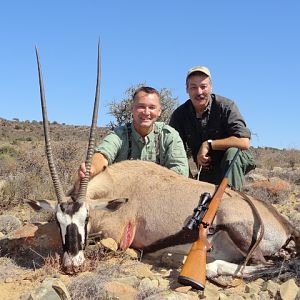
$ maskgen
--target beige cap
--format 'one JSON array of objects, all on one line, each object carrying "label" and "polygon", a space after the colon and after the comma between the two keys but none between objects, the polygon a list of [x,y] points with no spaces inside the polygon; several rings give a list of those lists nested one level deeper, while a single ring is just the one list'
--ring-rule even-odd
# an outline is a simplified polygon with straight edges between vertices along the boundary
[{"label": "beige cap", "polygon": [[195,66],[188,70],[187,77],[185,78],[188,78],[192,73],[197,72],[201,72],[205,74],[210,77],[211,80],[211,74],[208,68],[204,66]]}]

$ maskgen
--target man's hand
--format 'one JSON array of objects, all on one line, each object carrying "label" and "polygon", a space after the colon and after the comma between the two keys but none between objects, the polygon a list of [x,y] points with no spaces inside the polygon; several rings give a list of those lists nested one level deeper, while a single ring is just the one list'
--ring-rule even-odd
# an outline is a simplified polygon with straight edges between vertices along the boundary
[{"label": "man's hand", "polygon": [[[100,153],[95,153],[92,157],[92,159],[90,171],[90,177],[92,177],[96,175],[101,172],[107,167],[108,163],[107,159]],[[85,162],[82,162],[80,166],[77,173],[77,177],[75,180],[73,188],[70,190],[68,194],[72,196],[75,200],[79,191],[81,179],[85,177],[86,167]]]},{"label": "man's hand", "polygon": [[[79,170],[78,171],[78,175],[80,178],[84,178],[85,176],[86,170],[86,166],[84,161],[80,166]],[[95,172],[94,167],[95,166],[91,165],[90,170],[90,176],[92,177],[96,174],[94,174]]]},{"label": "man's hand", "polygon": [[209,152],[209,145],[207,141],[204,141],[201,146],[197,155],[197,160],[198,166],[201,166],[205,168],[209,168],[209,167],[211,163],[211,158],[212,157],[208,156]]},{"label": "man's hand", "polygon": [[[86,167],[85,162],[82,162],[78,170],[77,177],[75,180],[74,184],[72,188],[68,193],[73,199],[75,199],[77,198],[80,187],[80,183],[81,179],[85,177]],[[95,174],[95,168],[92,163],[90,170],[90,177],[94,176]]]},{"label": "man's hand", "polygon": [[[104,155],[100,153],[95,153],[94,155],[93,153],[92,159],[90,171],[90,177],[92,177],[103,171],[108,165],[108,161]],[[86,170],[85,162],[83,162],[80,166],[79,170],[78,171],[78,177],[80,178],[84,178]]]}]

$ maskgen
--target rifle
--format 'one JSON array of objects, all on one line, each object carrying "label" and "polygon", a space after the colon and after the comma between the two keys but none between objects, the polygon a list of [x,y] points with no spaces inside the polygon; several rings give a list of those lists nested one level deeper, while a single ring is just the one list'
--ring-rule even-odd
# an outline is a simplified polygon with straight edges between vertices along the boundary
[{"label": "rifle", "polygon": [[228,184],[228,177],[238,155],[240,150],[238,149],[227,170],[220,184],[212,197],[211,197],[209,193],[203,193],[200,198],[198,207],[194,209],[194,214],[185,227],[191,230],[198,227],[199,231],[198,240],[194,242],[192,246],[178,278],[178,282],[184,285],[189,285],[196,289],[201,290],[205,289],[206,275],[206,261],[207,251],[211,250],[212,246],[207,239],[207,235],[212,224],[224,192]]}]

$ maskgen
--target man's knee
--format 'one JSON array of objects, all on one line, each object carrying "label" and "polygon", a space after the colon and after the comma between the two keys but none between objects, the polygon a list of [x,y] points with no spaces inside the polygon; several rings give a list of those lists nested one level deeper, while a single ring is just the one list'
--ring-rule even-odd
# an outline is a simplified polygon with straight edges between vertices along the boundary
[{"label": "man's knee", "polygon": [[235,155],[238,150],[238,148],[232,147],[230,148],[228,148],[225,152],[223,157],[223,161],[225,162],[232,161]]},{"label": "man's knee", "polygon": [[[243,173],[246,174],[251,170],[255,169],[256,166],[255,161],[252,154],[250,150],[244,150],[240,152],[235,162],[235,166],[243,169]],[[238,149],[233,147],[227,149],[223,157],[222,162],[226,169],[230,163],[233,159],[235,154]]]}]

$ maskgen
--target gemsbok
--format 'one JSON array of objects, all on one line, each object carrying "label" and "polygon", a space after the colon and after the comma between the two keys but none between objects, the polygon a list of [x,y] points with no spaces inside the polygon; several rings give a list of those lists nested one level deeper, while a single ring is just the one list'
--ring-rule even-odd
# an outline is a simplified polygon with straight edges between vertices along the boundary
[{"label": "gemsbok", "polygon": [[[57,198],[57,202],[53,207],[52,202],[35,200],[30,201],[33,207],[54,210],[60,231],[63,250],[62,265],[66,272],[71,273],[80,272],[85,262],[84,253],[88,235],[97,233],[104,237],[111,237],[117,242],[120,249],[126,249],[130,247],[143,250],[147,253],[157,254],[163,251],[188,253],[192,242],[196,240],[198,236],[197,230],[188,231],[183,228],[193,213],[194,208],[197,207],[200,195],[205,192],[213,194],[216,188],[214,185],[181,176],[173,171],[152,162],[136,160],[123,161],[109,166],[96,176],[89,178],[89,173],[94,146],[100,89],[100,50],[98,46],[97,82],[93,116],[86,159],[86,176],[81,180],[79,190],[74,188],[68,195],[64,193],[55,167],[51,148],[42,74],[38,50],[36,49],[46,150],[49,167]],[[295,240],[297,253],[300,254],[300,234],[274,207],[262,201],[235,191],[228,188],[225,192],[213,223],[214,230],[208,238],[214,247],[208,254],[207,274],[213,276],[221,272],[235,275],[250,251],[252,263],[265,263],[265,257],[269,257],[279,250],[291,239]],[[244,275],[256,270],[255,266],[245,267]],[[253,246],[258,239],[261,239],[258,245]]]}]

